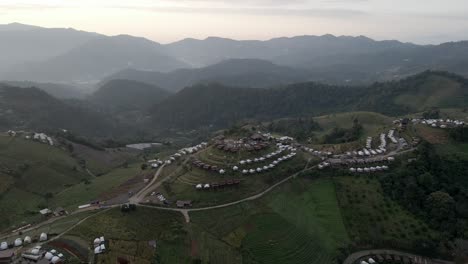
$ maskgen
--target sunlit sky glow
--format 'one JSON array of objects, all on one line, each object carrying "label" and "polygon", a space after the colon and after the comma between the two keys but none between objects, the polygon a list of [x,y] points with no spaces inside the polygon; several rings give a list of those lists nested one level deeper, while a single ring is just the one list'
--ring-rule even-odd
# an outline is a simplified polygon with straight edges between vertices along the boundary
[{"label": "sunlit sky glow", "polygon": [[468,1],[464,0],[230,0],[61,0],[0,0],[0,24],[16,22],[47,27],[71,27],[82,30],[92,31],[109,35],[126,34],[141,36],[163,43],[167,43],[189,37],[202,39],[212,35],[237,39],[267,39],[275,37],[302,35],[320,35],[329,33],[337,35],[364,35],[377,39],[395,39],[420,43],[436,43],[468,39]]}]

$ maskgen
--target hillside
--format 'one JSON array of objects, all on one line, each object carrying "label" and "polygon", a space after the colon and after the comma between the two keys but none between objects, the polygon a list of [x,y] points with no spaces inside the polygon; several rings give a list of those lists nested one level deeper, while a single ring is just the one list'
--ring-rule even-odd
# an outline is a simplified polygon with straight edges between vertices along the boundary
[{"label": "hillside", "polygon": [[87,99],[102,108],[104,108],[119,112],[123,111],[144,110],[155,104],[160,102],[169,96],[169,92],[158,87],[141,82],[126,80],[119,80],[115,79],[108,82],[102,86]]},{"label": "hillside", "polygon": [[[239,88],[235,89],[217,84],[199,85],[187,88],[172,96],[152,109],[153,121],[160,125],[188,128],[207,126],[221,127],[231,125],[242,119],[257,119],[264,120],[292,116],[315,115],[351,111],[371,111],[393,116],[414,112],[419,112],[431,107],[462,107],[467,105],[468,99],[468,80],[458,76],[440,72],[427,72],[396,82],[377,83],[371,86],[353,87],[324,85],[315,83],[299,83],[276,89],[257,89]],[[419,100],[402,100],[406,98],[415,98]]]},{"label": "hillside", "polygon": [[44,92],[36,88],[19,88],[4,85],[0,87],[0,130],[12,130],[31,129],[49,131],[56,131],[59,129],[65,129],[73,131],[79,134],[90,136],[108,136],[119,132],[119,125],[110,117],[86,108],[57,99]]},{"label": "hillside", "polygon": [[255,59],[231,59],[216,64],[201,68],[195,69],[183,69],[165,73],[127,69],[114,74],[104,79],[104,81],[114,79],[126,79],[138,81],[159,86],[171,91],[178,91],[186,87],[199,83],[216,82],[231,86],[250,87],[258,88],[282,85],[309,80],[309,73],[300,69],[295,69],[283,66],[279,66],[267,61]]}]

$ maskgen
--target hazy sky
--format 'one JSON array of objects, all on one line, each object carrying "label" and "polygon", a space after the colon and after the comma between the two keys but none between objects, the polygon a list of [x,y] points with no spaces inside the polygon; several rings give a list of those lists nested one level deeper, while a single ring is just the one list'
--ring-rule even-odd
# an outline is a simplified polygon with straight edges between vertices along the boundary
[{"label": "hazy sky", "polygon": [[0,23],[17,22],[49,27],[72,27],[78,29],[97,32],[109,35],[126,34],[141,36],[163,43],[179,40],[187,37],[202,38],[209,36],[218,36],[239,39],[268,39],[273,37],[303,35],[319,35],[329,33],[337,35],[364,35],[377,39],[395,39],[420,43],[437,43],[446,41],[468,39],[468,0],[230,0],[60,0],[0,0]]}]

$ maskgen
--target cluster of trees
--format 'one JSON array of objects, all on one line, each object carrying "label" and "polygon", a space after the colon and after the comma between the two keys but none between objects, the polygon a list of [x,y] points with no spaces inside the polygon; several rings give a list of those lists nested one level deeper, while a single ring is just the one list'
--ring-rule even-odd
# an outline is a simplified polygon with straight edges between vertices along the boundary
[{"label": "cluster of trees", "polygon": [[464,143],[468,142],[468,127],[464,126],[460,127],[458,127],[450,130],[449,137],[458,142],[462,142]]},{"label": "cluster of trees", "polygon": [[315,131],[321,130],[320,126],[311,116],[306,118],[297,118],[281,119],[271,122],[268,126],[268,130],[274,132],[289,135],[300,141],[302,141],[314,136],[313,133]]},{"label": "cluster of trees", "polygon": [[424,219],[433,229],[438,230],[443,234],[440,241],[450,241],[456,238],[468,238],[468,179],[465,174],[468,170],[468,160],[462,158],[457,156],[445,156],[439,155],[432,145],[423,142],[418,149],[418,158],[411,162],[402,164],[400,168],[380,178],[384,191],[390,196],[412,212]]},{"label": "cluster of trees", "polygon": [[323,139],[323,143],[328,144],[338,144],[342,143],[351,142],[359,139],[363,132],[363,128],[362,126],[357,119],[353,119],[353,126],[350,128],[341,128],[335,127],[329,134],[325,135]]}]

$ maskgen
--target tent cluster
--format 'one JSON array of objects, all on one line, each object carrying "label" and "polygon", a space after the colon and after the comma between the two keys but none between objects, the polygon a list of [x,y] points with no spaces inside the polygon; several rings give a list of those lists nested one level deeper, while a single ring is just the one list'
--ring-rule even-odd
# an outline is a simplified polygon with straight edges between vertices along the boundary
[{"label": "tent cluster", "polygon": [[46,259],[52,263],[56,264],[59,263],[63,263],[64,261],[64,255],[58,252],[57,250],[53,249],[49,251],[45,254],[45,259]]},{"label": "tent cluster", "polygon": [[[44,251],[43,251],[41,246],[35,246],[35,247],[28,251],[23,253],[22,254],[21,256],[25,259],[34,261],[35,262],[36,262],[42,258],[44,254]],[[58,256],[57,256],[60,260],[62,258]],[[63,259],[63,254],[60,254],[62,257]]]},{"label": "tent cluster", "polygon": [[318,167],[319,169],[323,169],[329,167],[331,164],[328,162],[323,162],[319,164]]},{"label": "tent cluster", "polygon": [[94,239],[93,243],[94,247],[94,254],[100,254],[105,252],[106,251],[105,240],[104,236],[102,236]]},{"label": "tent cluster", "polygon": [[52,138],[43,133],[34,133],[33,135],[33,139],[37,141],[39,141],[43,143],[48,144],[52,146],[54,145],[54,142]]},{"label": "tent cluster", "polygon": [[[424,119],[420,121],[423,124],[436,128],[443,128],[454,127],[463,126],[464,124],[464,122],[462,121],[449,119],[443,120],[445,119]],[[412,121],[416,123],[420,120],[414,119],[414,121]]]},{"label": "tent cluster", "polygon": [[353,173],[366,173],[373,172],[384,171],[389,169],[389,167],[385,165],[381,165],[383,166],[368,167],[360,168],[350,168],[349,171]]},{"label": "tent cluster", "polygon": [[220,182],[200,184],[196,184],[195,187],[198,190],[206,190],[222,188],[227,187],[232,187],[236,186],[240,184],[240,180],[236,179],[232,180],[228,180]]}]

